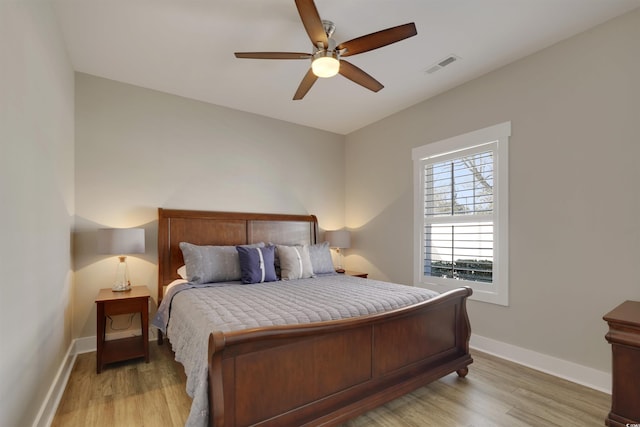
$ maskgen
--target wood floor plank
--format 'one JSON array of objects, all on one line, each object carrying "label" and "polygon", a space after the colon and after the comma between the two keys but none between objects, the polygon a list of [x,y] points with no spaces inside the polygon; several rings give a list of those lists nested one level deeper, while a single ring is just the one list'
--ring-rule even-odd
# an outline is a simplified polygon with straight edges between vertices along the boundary
[{"label": "wood floor plank", "polygon": [[[461,379],[453,374],[422,389],[425,399],[430,399],[435,393],[441,400],[443,406],[451,406],[450,411],[456,411],[458,406],[463,408],[470,414],[465,418],[469,421],[469,425],[497,425],[498,421],[505,419],[505,415],[512,407],[512,403],[508,401],[511,394],[504,392],[500,393],[490,384],[479,383],[468,379]],[[508,425],[515,427],[522,427],[526,425],[514,420]]]},{"label": "wood floor plank", "polygon": [[[474,362],[466,379],[452,374],[347,422],[342,427],[496,427],[602,426],[610,407],[609,395],[479,352],[473,352]],[[107,365],[99,375],[95,370],[95,352],[78,356],[51,427],[183,426],[189,414],[191,400],[185,392],[186,378],[182,365],[175,361],[169,345],[150,344],[151,362],[147,364],[140,360]]]},{"label": "wood floor plank", "polygon": [[[549,395],[545,396],[538,393],[523,389],[516,391],[516,395],[524,401],[527,402],[526,407],[534,413],[550,422],[558,423],[564,426],[577,425],[575,426],[585,425],[594,418],[591,415],[575,408],[568,400],[566,401],[562,396],[554,395]],[[516,405],[516,407],[520,407],[525,406],[521,404],[520,406]]]}]

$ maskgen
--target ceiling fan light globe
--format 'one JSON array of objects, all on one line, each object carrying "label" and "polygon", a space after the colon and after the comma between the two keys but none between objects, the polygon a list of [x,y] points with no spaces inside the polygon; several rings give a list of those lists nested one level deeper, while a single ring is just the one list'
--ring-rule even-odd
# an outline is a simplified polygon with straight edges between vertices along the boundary
[{"label": "ceiling fan light globe", "polygon": [[314,74],[318,77],[323,78],[327,78],[335,76],[339,72],[340,64],[338,59],[331,55],[327,56],[319,56],[314,59],[312,63],[312,69]]}]

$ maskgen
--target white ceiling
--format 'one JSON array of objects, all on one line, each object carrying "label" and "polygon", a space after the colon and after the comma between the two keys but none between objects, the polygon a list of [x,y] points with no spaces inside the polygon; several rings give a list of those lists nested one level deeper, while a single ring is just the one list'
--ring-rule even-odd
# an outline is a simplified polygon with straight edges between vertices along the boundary
[{"label": "white ceiling", "polygon": [[[376,94],[340,76],[318,80],[303,100],[293,102],[292,97],[311,63],[306,60],[255,60],[234,58],[234,51],[311,52],[311,45],[292,0],[53,0],[73,67],[77,71],[345,135],[364,126],[640,6],[639,0],[315,0],[321,19],[331,20],[338,26],[333,37],[338,43],[396,25],[415,21],[418,36],[376,50],[350,57],[349,61],[370,74],[386,87]],[[424,71],[452,53],[462,59],[433,74]]]}]

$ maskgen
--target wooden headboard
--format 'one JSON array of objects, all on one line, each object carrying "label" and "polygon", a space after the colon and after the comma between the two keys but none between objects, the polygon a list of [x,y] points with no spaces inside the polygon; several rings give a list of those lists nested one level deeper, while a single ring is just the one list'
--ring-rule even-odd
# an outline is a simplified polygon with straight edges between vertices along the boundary
[{"label": "wooden headboard", "polygon": [[158,208],[158,263],[159,267],[158,284],[158,305],[163,298],[163,287],[178,278],[177,269],[184,264],[182,253],[179,247],[179,242],[187,242],[198,245],[214,245],[221,246],[247,244],[260,242],[284,244],[316,244],[318,231],[317,218],[313,215],[298,215],[200,211],[165,209]]}]

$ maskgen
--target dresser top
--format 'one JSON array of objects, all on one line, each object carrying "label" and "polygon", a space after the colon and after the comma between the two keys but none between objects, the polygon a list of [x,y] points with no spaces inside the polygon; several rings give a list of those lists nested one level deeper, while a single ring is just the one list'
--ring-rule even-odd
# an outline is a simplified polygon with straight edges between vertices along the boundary
[{"label": "dresser top", "polygon": [[605,321],[612,323],[616,323],[636,326],[640,326],[640,301],[626,301],[621,304],[608,313],[603,317]]}]

